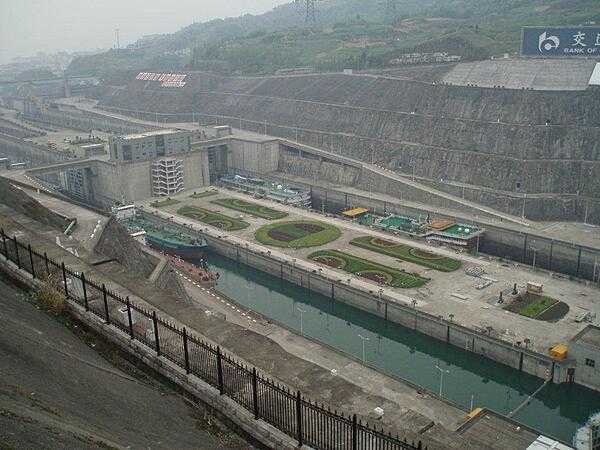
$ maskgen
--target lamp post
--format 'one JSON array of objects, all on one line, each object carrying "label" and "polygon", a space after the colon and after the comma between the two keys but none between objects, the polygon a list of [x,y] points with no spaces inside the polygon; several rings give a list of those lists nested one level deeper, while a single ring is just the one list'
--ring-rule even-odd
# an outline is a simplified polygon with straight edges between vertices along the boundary
[{"label": "lamp post", "polygon": [[440,371],[440,378],[439,397],[442,398],[443,391],[443,379],[444,373],[448,373],[450,372],[449,370],[445,370],[441,368],[437,365],[434,366]]},{"label": "lamp post", "polygon": [[303,337],[303,315],[306,311],[297,306],[296,308],[297,310],[300,314],[300,332]]},{"label": "lamp post", "polygon": [[361,338],[362,342],[362,358],[364,364],[366,362],[365,343],[365,342],[371,340],[367,337],[365,337],[359,334],[359,338]]},{"label": "lamp post", "polygon": [[412,299],[411,303],[413,307],[414,313],[414,328],[416,331],[417,325],[417,309],[416,311],[417,301],[414,299]]},{"label": "lamp post", "polygon": [[537,248],[531,247],[530,246],[530,250],[533,251],[533,262],[532,267],[534,272],[536,268],[536,262]]}]

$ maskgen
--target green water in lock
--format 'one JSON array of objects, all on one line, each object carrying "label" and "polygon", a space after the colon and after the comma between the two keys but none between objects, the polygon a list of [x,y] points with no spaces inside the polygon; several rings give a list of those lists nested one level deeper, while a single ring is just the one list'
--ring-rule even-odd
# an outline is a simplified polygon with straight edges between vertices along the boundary
[{"label": "green water in lock", "polygon": [[[217,289],[239,304],[299,332],[301,315],[304,334],[362,360],[362,341],[359,335],[369,338],[365,343],[365,357],[368,364],[392,376],[400,377],[437,394],[440,388],[440,372],[435,365],[450,372],[443,376],[443,396],[468,411],[473,395],[474,407],[486,407],[506,415],[518,406],[543,383],[541,379],[460,349],[353,307],[334,301],[327,297],[297,286],[270,275],[212,252],[208,254],[210,265],[221,274]],[[600,394],[582,386],[563,384],[549,384],[540,391],[530,404],[519,411],[513,418],[548,435],[570,443],[575,430],[585,423],[590,415],[600,410]]]}]

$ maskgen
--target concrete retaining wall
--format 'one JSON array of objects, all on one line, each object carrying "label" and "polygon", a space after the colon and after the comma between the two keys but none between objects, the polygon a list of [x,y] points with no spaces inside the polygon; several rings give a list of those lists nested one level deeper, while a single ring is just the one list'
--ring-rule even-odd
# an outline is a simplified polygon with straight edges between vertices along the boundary
[{"label": "concrete retaining wall", "polygon": [[311,272],[306,268],[297,266],[293,261],[283,261],[265,252],[260,253],[234,243],[215,232],[207,231],[205,236],[210,248],[222,255],[239,262],[273,275],[278,275],[285,280],[338,301],[352,306],[455,346],[544,379],[552,377],[554,382],[566,381],[566,368],[557,363],[553,365],[553,361],[549,357],[499,340],[493,337],[466,328],[404,305],[396,303],[375,291],[363,291],[356,287],[350,286],[338,280],[330,279],[315,271]]},{"label": "concrete retaining wall", "polygon": [[28,120],[39,122],[55,126],[84,131],[97,130],[122,134],[138,133],[151,130],[156,128],[116,118],[112,118],[89,112],[82,112],[77,110],[69,111],[47,109],[42,111],[39,116],[31,117],[27,117]]},{"label": "concrete retaining wall", "polygon": [[7,135],[0,132],[0,157],[4,156],[10,159],[12,163],[26,162],[31,166],[51,164],[67,161],[69,157],[56,151],[50,151],[48,148]]}]

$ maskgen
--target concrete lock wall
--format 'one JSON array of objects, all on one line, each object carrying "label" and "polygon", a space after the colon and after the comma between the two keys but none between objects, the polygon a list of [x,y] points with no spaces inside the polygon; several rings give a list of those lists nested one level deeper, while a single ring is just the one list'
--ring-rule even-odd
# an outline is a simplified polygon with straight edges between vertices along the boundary
[{"label": "concrete lock wall", "polygon": [[40,112],[40,115],[35,117],[27,117],[28,119],[56,126],[89,132],[91,130],[98,130],[123,134],[137,133],[154,129],[154,128],[146,125],[129,122],[125,120],[115,118],[111,118],[94,113],[77,111],[71,112],[60,110],[53,110],[47,109]]},{"label": "concrete lock wall", "polygon": [[1,133],[0,134],[0,156],[8,157],[13,163],[24,162],[28,162],[30,166],[51,164],[65,161],[69,159],[68,156],[57,151],[51,151],[46,147],[29,142]]},{"label": "concrete lock wall", "polygon": [[[152,194],[152,187],[151,172],[153,159],[133,162],[108,162],[98,161],[94,162],[92,181],[93,201],[102,206],[113,206],[115,202],[129,203],[149,198]],[[184,180],[185,189],[201,188],[210,184],[208,169],[208,157],[206,151],[195,151],[188,153],[176,155],[177,159],[183,160]]]},{"label": "concrete lock wall", "polygon": [[229,167],[233,169],[260,174],[270,173],[277,170],[279,158],[279,142],[275,140],[268,142],[254,142],[235,139],[231,139],[229,147],[230,152]]},{"label": "concrete lock wall", "polygon": [[342,283],[341,280],[331,280],[318,273],[314,273],[292,262],[286,262],[276,259],[265,250],[261,253],[225,239],[214,233],[208,232],[205,236],[210,248],[224,256],[267,273],[278,276],[285,280],[328,297],[335,301],[344,303],[439,340],[541,378],[547,379],[551,376],[555,382],[566,381],[566,369],[555,363],[547,356],[499,340],[404,305],[393,303],[384,296],[380,297],[376,290],[366,292]]}]

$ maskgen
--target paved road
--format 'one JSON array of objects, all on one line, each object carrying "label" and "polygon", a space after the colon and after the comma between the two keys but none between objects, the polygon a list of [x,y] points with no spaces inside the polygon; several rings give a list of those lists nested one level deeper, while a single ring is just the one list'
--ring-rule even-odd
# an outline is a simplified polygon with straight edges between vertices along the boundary
[{"label": "paved road", "polygon": [[215,449],[219,448],[244,449],[252,447],[205,415],[205,411],[191,405],[176,392],[140,371],[121,358],[110,357],[119,367],[110,363],[100,355],[97,349],[108,347],[87,334],[85,342],[56,319],[39,310],[14,286],[0,274],[0,448],[28,449],[35,448],[74,448]]}]

